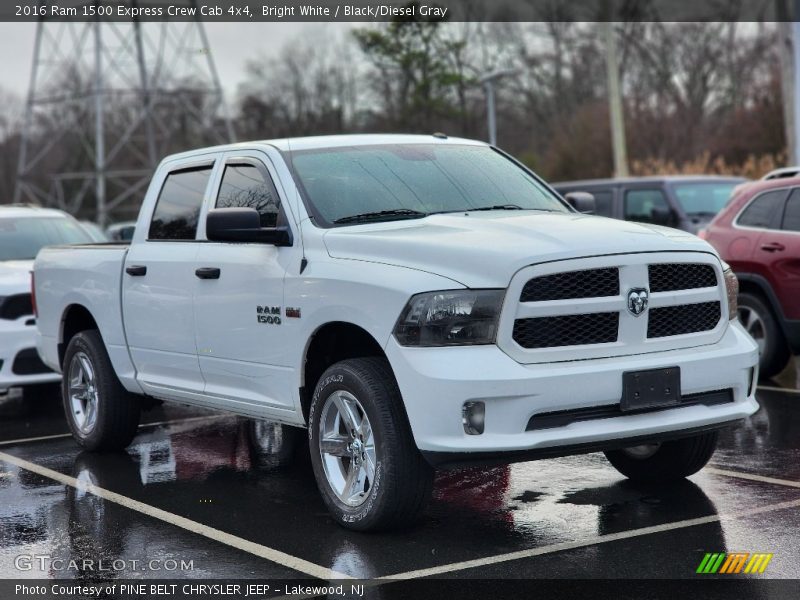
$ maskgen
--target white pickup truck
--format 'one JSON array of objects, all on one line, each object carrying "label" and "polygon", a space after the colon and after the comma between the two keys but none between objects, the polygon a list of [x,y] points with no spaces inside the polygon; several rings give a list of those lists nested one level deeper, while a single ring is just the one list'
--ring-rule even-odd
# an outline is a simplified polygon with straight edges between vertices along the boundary
[{"label": "white pickup truck", "polygon": [[[338,522],[365,531],[412,522],[425,505],[435,467],[524,460],[602,450],[617,470],[633,479],[674,480],[701,470],[714,452],[719,429],[756,412],[757,346],[736,321],[736,278],[707,243],[685,232],[581,214],[515,159],[484,143],[441,136],[381,135],[286,139],[203,149],[165,158],[147,192],[130,246],[116,245],[47,248],[39,253],[34,268],[39,352],[45,363],[62,372],[65,411],[76,440],[87,449],[125,448],[136,432],[141,396],[217,409],[308,429],[313,468],[323,499]],[[572,202],[587,209],[592,200],[582,195]]]}]

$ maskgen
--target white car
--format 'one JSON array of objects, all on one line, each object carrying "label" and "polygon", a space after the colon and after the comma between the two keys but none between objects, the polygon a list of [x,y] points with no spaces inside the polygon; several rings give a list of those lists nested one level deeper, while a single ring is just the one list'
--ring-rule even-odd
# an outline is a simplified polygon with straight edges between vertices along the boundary
[{"label": "white car", "polygon": [[683,231],[580,214],[520,163],[484,143],[441,136],[382,136],[285,139],[209,148],[168,157],[158,167],[145,198],[130,245],[44,249],[34,267],[40,354],[49,367],[62,371],[66,414],[76,440],[87,449],[124,448],[135,436],[141,396],[214,408],[307,429],[314,471],[324,501],[337,521],[353,529],[378,529],[408,523],[420,513],[430,492],[434,468],[529,459],[601,450],[621,473],[635,479],[676,480],[701,470],[714,452],[718,430],[756,412],[757,346],[736,320],[736,279],[709,244]]},{"label": "white car", "polygon": [[773,170],[762,176],[761,180],[770,180],[777,179],[792,178],[797,177],[800,173],[800,167],[796,166],[790,166]]},{"label": "white car", "polygon": [[91,237],[76,220],[61,211],[25,206],[7,205],[0,207],[0,394],[4,394],[12,387],[20,387],[60,381],[60,375],[42,363],[35,349],[35,321],[31,299],[31,285],[30,274],[33,268],[33,259],[44,245],[54,244],[91,243]]}]

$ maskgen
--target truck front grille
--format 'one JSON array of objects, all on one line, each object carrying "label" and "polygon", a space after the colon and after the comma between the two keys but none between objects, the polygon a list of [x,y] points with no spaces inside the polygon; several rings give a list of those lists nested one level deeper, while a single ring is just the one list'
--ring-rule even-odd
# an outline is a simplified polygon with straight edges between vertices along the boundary
[{"label": "truck front grille", "polygon": [[29,316],[33,315],[33,310],[31,294],[18,294],[9,296],[4,299],[0,299],[0,319],[14,320],[24,316]]},{"label": "truck front grille", "polygon": [[[719,260],[707,253],[662,252],[606,256],[550,262],[523,268],[512,280],[498,331],[498,344],[510,355],[521,362],[528,363],[607,357],[693,346],[716,342],[722,334],[722,319],[724,291]],[[638,301],[647,295],[647,304],[643,311],[636,310]]]},{"label": "truck front grille", "polygon": [[619,312],[610,312],[522,319],[516,320],[514,324],[513,339],[524,348],[546,348],[592,344],[611,343],[617,341]]},{"label": "truck front grille", "polygon": [[651,293],[712,287],[717,285],[716,277],[713,267],[706,264],[684,263],[660,263],[648,265],[649,288]]},{"label": "truck front grille", "polygon": [[706,302],[701,303],[671,306],[651,309],[649,314],[647,334],[647,338],[658,338],[702,332],[712,330],[718,325],[721,315],[720,302]]},{"label": "truck front grille", "polygon": [[619,278],[618,269],[614,267],[558,273],[534,278],[526,283],[520,295],[520,302],[526,302],[571,299],[611,296],[617,296],[619,292]]}]

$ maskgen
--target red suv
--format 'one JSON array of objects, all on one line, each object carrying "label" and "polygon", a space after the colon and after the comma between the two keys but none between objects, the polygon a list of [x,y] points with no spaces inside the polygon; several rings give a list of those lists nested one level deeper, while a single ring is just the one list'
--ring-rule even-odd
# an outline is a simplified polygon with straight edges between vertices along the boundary
[{"label": "red suv", "polygon": [[761,377],[770,377],[779,373],[785,368],[792,353],[800,352],[800,177],[746,183],[738,189],[729,203],[700,235],[713,245],[738,276],[740,282],[739,319],[759,345]]}]

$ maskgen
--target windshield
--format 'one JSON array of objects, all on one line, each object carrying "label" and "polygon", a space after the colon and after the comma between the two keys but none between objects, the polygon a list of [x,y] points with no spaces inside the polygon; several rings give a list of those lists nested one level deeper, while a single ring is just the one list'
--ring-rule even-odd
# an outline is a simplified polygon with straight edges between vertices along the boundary
[{"label": "windshield", "polygon": [[91,243],[92,239],[84,229],[74,220],[62,217],[24,217],[20,218],[0,218],[0,261],[13,260],[25,260],[34,259],[39,250],[45,245],[84,243]]},{"label": "windshield", "polygon": [[524,170],[494,150],[482,146],[419,144],[397,144],[323,149],[297,152],[292,155],[293,167],[309,201],[324,224],[417,218],[433,213],[493,208],[498,209],[526,209],[569,212],[558,198]]},{"label": "windshield", "polygon": [[736,181],[682,183],[673,185],[675,195],[681,207],[687,215],[716,215],[727,203],[734,188],[745,180],[734,180]]}]

